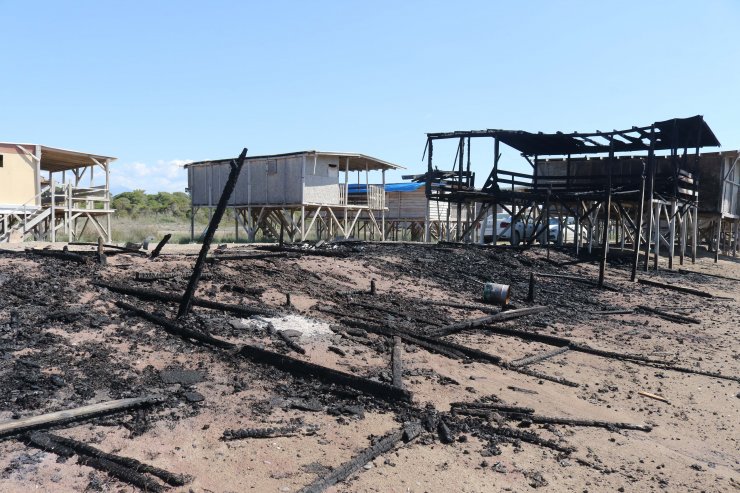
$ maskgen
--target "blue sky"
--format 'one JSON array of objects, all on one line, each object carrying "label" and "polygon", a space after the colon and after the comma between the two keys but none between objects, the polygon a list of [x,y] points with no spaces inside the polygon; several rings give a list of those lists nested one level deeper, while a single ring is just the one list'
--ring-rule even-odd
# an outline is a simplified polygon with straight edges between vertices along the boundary
[{"label": "blue sky", "polygon": [[[582,131],[618,129],[702,113],[726,149],[740,148],[740,4],[737,0],[675,1],[394,1],[116,2],[86,1],[52,2],[0,0],[2,23],[0,141],[37,143],[116,156],[113,187],[143,188],[150,192],[183,190],[186,182],[182,162],[236,155],[245,145],[252,155],[311,149],[361,152],[406,166],[410,172],[421,172],[426,132],[489,128],[522,129],[532,131]],[[526,169],[513,150],[504,150],[504,168]],[[491,155],[483,152],[473,166],[480,176],[487,174]]]}]

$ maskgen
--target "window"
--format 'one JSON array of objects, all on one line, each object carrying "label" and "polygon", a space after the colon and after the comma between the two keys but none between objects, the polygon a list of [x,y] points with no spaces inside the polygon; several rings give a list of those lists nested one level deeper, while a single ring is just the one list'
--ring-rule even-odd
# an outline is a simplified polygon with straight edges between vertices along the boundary
[{"label": "window", "polygon": [[268,160],[267,163],[267,169],[268,175],[273,175],[277,174],[277,161],[275,160]]}]

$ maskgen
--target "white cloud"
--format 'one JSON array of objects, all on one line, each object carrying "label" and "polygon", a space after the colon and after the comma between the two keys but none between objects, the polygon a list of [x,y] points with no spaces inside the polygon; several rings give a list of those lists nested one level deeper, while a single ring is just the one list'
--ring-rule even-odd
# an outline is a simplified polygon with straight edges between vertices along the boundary
[{"label": "white cloud", "polygon": [[124,188],[133,190],[142,189],[149,193],[154,193],[162,191],[171,192],[184,192],[187,185],[187,174],[183,166],[193,161],[189,160],[174,159],[169,161],[159,160],[152,164],[140,162],[126,163],[114,163],[111,167],[111,189],[116,190]]}]

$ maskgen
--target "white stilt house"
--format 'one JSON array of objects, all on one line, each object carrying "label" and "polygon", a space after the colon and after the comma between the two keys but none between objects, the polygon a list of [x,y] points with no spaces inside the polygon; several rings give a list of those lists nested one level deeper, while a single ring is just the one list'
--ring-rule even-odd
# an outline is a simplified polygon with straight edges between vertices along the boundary
[{"label": "white stilt house", "polygon": [[[458,227],[456,214],[451,212],[448,202],[431,201],[426,198],[423,182],[405,182],[403,183],[388,183],[384,185],[370,185],[384,188],[386,205],[385,220],[385,239],[392,241],[441,241],[453,237]],[[368,231],[372,232],[372,223],[371,218],[363,214],[356,226],[355,236],[359,238],[370,238]],[[366,193],[368,188],[366,184],[349,184],[349,191],[350,200],[355,196],[362,196]],[[462,212],[462,222],[467,221],[468,211],[466,207]]]},{"label": "white stilt house", "polygon": [[75,241],[86,231],[92,231],[106,241],[111,239],[110,174],[110,164],[116,158],[32,144],[0,143],[0,242],[21,241],[28,239],[52,241]]},{"label": "white stilt house", "polygon": [[[377,239],[384,239],[384,226],[386,209],[383,185],[370,185],[370,176],[377,173],[384,184],[386,171],[403,167],[362,154],[312,151],[302,151],[293,153],[248,157],[228,205],[235,213],[235,235],[238,240],[240,229],[245,232],[249,241],[254,241],[257,232],[261,230],[264,237],[280,238],[281,229],[286,239],[304,241],[310,238],[349,238],[361,216],[367,215]],[[227,180],[230,159],[190,163],[186,166],[192,207],[191,240],[196,238],[194,218],[199,208],[215,208]],[[350,182],[366,184],[365,194],[351,196],[348,191]]]}]

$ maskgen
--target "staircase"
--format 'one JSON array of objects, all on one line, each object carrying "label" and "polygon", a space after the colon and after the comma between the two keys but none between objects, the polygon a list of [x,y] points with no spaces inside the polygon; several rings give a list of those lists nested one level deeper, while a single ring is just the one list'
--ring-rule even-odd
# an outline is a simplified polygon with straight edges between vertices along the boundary
[{"label": "staircase", "polygon": [[41,223],[46,219],[50,217],[52,211],[50,207],[46,206],[40,206],[34,205],[42,202],[42,198],[48,195],[50,191],[50,187],[48,186],[43,188],[38,194],[21,206],[7,214],[7,219],[8,229],[0,234],[0,242],[17,241],[23,241],[28,234],[32,232]]},{"label": "staircase", "polygon": [[37,225],[46,219],[51,215],[51,208],[40,208],[28,214],[15,214],[11,215],[17,220],[4,233],[0,234],[0,242],[15,241],[23,241],[28,234],[32,232]]}]

